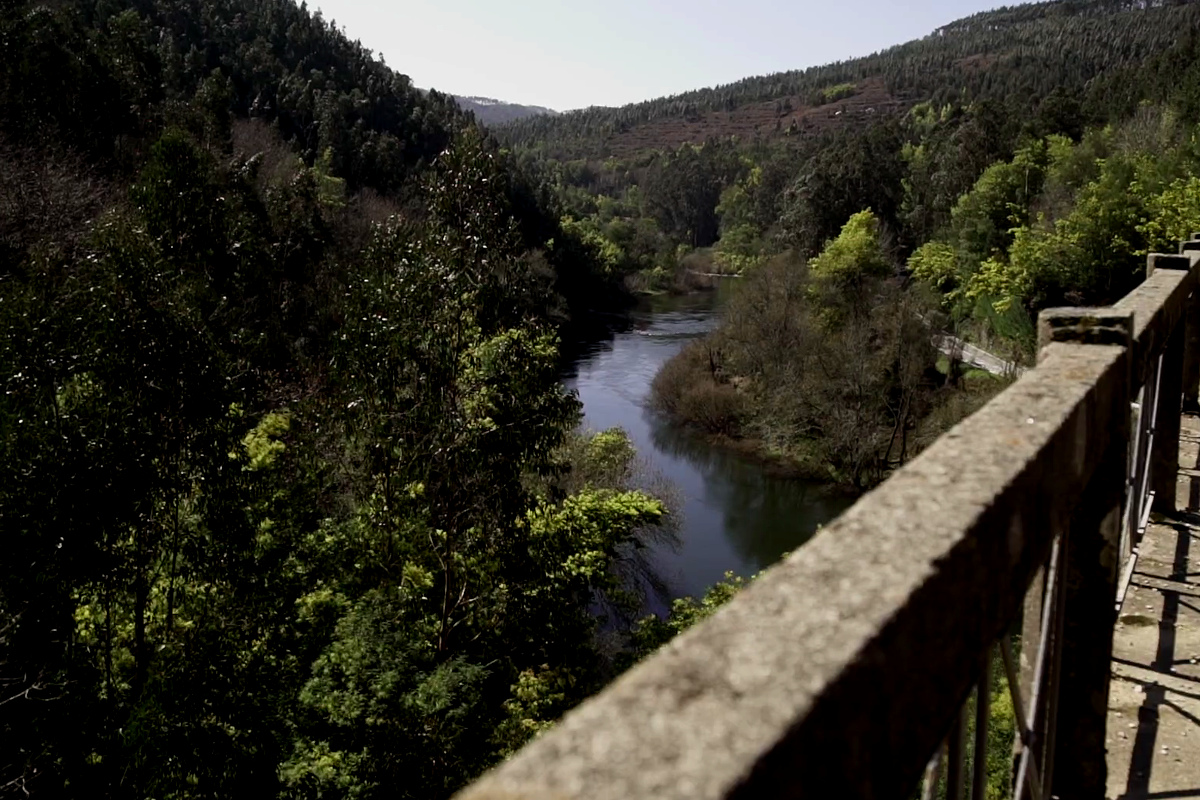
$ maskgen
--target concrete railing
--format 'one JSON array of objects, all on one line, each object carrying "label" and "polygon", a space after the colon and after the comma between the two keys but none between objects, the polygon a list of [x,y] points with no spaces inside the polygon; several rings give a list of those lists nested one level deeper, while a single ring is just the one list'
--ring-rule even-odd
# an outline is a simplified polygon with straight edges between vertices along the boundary
[{"label": "concrete railing", "polygon": [[[1185,256],[1151,255],[1149,277],[1113,308],[1049,310],[1039,320],[1039,363],[980,411],[966,419],[699,626],[685,633],[569,714],[552,729],[458,795],[462,800],[819,797],[909,798],[922,775],[944,762],[948,797],[962,797],[965,741],[963,707],[977,685],[985,685],[995,646],[999,642],[1011,680],[1020,731],[1016,770],[1022,796],[1104,797],[1104,734],[1115,605],[1121,562],[1133,557],[1150,490],[1155,505],[1172,510],[1181,386],[1187,385],[1195,402],[1196,358],[1190,353],[1184,378],[1184,319],[1193,333],[1200,240],[1184,244]],[[1024,617],[1019,667],[1009,646]],[[979,733],[986,730],[988,691],[979,705]]]}]

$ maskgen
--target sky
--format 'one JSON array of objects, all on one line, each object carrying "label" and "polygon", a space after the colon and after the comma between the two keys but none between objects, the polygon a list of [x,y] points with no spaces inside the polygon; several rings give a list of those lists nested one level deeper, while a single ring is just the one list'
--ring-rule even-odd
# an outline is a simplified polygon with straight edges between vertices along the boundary
[{"label": "sky", "polygon": [[594,105],[615,106],[727,83],[746,77],[808,67],[860,56],[925,35],[939,26],[972,13],[1005,4],[999,0],[605,0],[310,0],[310,5],[401,73],[409,75],[418,87],[566,110]]}]

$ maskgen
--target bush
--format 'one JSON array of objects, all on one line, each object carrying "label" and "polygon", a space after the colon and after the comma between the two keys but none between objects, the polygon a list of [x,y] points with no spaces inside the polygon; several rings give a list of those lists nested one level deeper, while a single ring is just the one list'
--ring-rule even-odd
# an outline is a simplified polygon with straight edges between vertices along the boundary
[{"label": "bush", "polygon": [[651,385],[651,401],[653,406],[685,424],[705,432],[734,436],[738,435],[740,422],[745,410],[743,398],[733,386],[726,382],[720,353],[709,338],[689,344],[661,368]]},{"label": "bush", "polygon": [[651,404],[657,409],[673,416],[679,415],[683,395],[690,386],[704,377],[704,372],[707,368],[708,360],[703,343],[694,341],[686,346],[662,366],[651,384]]},{"label": "bush", "polygon": [[742,397],[731,385],[717,383],[710,379],[705,379],[688,387],[680,399],[679,415],[690,424],[699,429],[709,433],[733,435],[738,434],[738,424],[742,411]]}]

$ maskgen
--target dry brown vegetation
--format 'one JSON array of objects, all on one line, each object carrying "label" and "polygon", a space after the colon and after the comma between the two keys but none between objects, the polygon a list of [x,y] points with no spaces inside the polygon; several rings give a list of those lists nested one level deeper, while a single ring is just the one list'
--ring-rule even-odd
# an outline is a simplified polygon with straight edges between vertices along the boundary
[{"label": "dry brown vegetation", "polygon": [[735,136],[746,141],[793,135],[810,135],[859,125],[882,116],[907,110],[913,103],[891,95],[881,77],[872,77],[859,82],[854,96],[830,103],[812,105],[806,97],[790,96],[742,105],[730,111],[707,111],[692,118],[666,117],[650,121],[613,135],[604,142],[605,155],[627,158],[653,150],[673,150],[687,142],[703,142],[711,138],[721,139]]},{"label": "dry brown vegetation", "polygon": [[243,159],[256,159],[258,164],[257,178],[262,189],[270,185],[283,185],[294,179],[304,167],[304,163],[291,145],[284,141],[277,130],[260,119],[238,119],[233,122],[231,132],[234,155]]},{"label": "dry brown vegetation", "polygon": [[38,150],[13,144],[0,135],[0,247],[10,248],[12,252],[37,251],[53,251],[64,258],[83,242],[93,222],[117,196],[112,187],[78,156],[65,149],[49,147]]},{"label": "dry brown vegetation", "polygon": [[712,338],[707,338],[691,343],[664,365],[655,377],[652,386],[652,399],[659,409],[707,433],[737,436],[742,433],[741,425],[746,409],[745,399],[741,395],[720,366],[721,357]]}]

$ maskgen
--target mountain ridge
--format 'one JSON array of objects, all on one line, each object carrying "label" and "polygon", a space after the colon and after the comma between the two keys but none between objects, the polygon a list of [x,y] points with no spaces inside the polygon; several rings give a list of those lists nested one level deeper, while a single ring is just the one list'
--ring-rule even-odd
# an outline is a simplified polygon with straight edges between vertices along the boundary
[{"label": "mountain ridge", "polygon": [[499,125],[537,116],[555,116],[561,113],[546,107],[514,103],[484,96],[464,95],[452,95],[459,107],[474,114],[477,121],[484,125]]},{"label": "mountain ridge", "polygon": [[649,149],[671,148],[712,137],[767,138],[797,134],[818,134],[868,116],[867,108],[901,110],[927,100],[940,104],[991,99],[1012,100],[1029,104],[1057,90],[1085,98],[1105,91],[1103,84],[1123,69],[1138,67],[1200,26],[1200,4],[1192,0],[1052,0],[1020,6],[1005,6],[952,21],[925,36],[857,58],[807,68],[744,78],[738,81],[613,108],[597,107],[569,111],[555,117],[527,118],[496,126],[497,133],[515,146],[538,147],[559,158],[631,156]]}]

